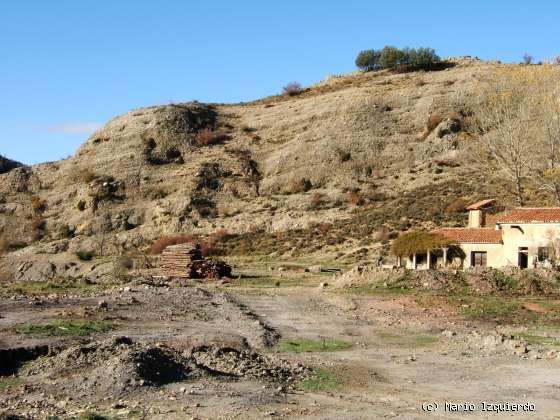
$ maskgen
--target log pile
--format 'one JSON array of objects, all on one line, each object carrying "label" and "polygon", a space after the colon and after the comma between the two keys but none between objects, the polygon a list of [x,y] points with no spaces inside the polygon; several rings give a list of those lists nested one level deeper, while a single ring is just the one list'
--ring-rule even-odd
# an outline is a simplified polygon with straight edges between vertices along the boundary
[{"label": "log pile", "polygon": [[193,271],[193,262],[202,260],[203,258],[199,244],[186,243],[182,244],[169,246],[164,249],[161,255],[160,264],[161,274],[166,276],[175,277],[192,277],[191,274]]},{"label": "log pile", "polygon": [[199,243],[186,243],[184,244],[174,245],[166,247],[161,254],[160,265],[160,272],[161,276],[191,278],[212,278],[229,277],[231,274],[231,267],[223,261],[211,259],[205,259],[202,255]]},{"label": "log pile", "polygon": [[212,259],[204,259],[204,260],[195,262],[193,265],[194,274],[194,278],[207,278],[214,279],[224,277],[231,277],[231,267],[226,263],[224,261]]}]

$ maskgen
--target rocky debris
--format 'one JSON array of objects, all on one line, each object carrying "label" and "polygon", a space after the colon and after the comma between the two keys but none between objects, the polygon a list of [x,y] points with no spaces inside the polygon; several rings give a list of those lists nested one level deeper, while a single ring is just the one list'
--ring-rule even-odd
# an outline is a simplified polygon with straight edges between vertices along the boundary
[{"label": "rocky debris", "polygon": [[239,378],[264,380],[292,385],[310,372],[310,369],[305,367],[299,363],[295,365],[286,361],[269,357],[247,350],[240,350],[232,348],[213,346],[202,346],[191,349],[188,356],[195,361],[197,365],[223,375],[231,376]]}]

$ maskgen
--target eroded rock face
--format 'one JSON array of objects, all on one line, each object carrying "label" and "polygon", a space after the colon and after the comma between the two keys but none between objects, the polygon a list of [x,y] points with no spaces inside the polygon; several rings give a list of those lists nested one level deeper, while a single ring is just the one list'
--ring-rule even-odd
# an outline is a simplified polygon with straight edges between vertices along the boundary
[{"label": "eroded rock face", "polygon": [[44,281],[52,279],[57,275],[57,266],[50,262],[39,262],[27,261],[20,265],[17,270],[14,274],[14,279],[18,281]]}]

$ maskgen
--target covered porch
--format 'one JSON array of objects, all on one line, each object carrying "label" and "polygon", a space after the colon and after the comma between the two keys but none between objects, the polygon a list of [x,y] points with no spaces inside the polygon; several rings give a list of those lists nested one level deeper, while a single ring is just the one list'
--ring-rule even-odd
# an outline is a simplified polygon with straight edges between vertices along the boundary
[{"label": "covered porch", "polygon": [[445,236],[437,233],[418,231],[404,233],[392,243],[392,252],[397,258],[397,266],[417,270],[424,270],[442,268],[450,266],[460,266],[462,262],[461,256],[462,250],[452,240]]},{"label": "covered porch", "polygon": [[417,270],[439,269],[451,267],[454,268],[461,268],[464,257],[459,246],[452,245],[444,247],[416,252],[411,255],[404,257],[397,257],[397,266]]}]

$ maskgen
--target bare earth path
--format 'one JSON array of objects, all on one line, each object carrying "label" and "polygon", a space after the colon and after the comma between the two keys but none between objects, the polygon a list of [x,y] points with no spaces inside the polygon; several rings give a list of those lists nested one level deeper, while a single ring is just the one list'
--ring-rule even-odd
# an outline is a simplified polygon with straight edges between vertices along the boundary
[{"label": "bare earth path", "polygon": [[[560,419],[560,359],[518,350],[497,339],[501,336],[494,326],[462,319],[441,307],[426,308],[418,305],[412,296],[370,296],[314,287],[242,287],[234,284],[227,286],[195,287],[156,287],[140,285],[106,291],[94,296],[47,299],[24,297],[0,299],[0,340],[2,348],[48,345],[62,346],[70,351],[34,362],[22,371],[19,384],[0,393],[0,410],[41,418],[54,414],[64,418],[89,410],[117,419],[133,417],[155,419],[258,419],[262,418],[351,419],[391,418],[417,419],[511,418]],[[22,323],[39,324],[67,317],[94,319],[114,323],[114,329],[87,337],[30,337],[15,333],[14,327]],[[293,369],[301,365],[322,369],[340,381],[339,387],[313,392],[305,392],[261,379],[284,366]],[[161,365],[191,354],[194,347],[199,350],[187,375],[153,386],[142,385],[131,361],[138,360],[157,371]],[[279,336],[281,340],[308,339],[325,340],[336,339],[351,343],[351,348],[342,351],[302,353],[280,352],[274,344]],[[482,401],[490,403],[532,403],[536,412],[481,412]],[[474,403],[475,412],[445,412],[445,401],[453,403]],[[422,409],[424,403],[438,403],[438,411],[427,412]],[[135,344],[118,344],[113,340],[127,336]],[[270,363],[248,353],[255,351],[268,358]]]},{"label": "bare earth path", "polygon": [[[283,337],[337,338],[355,343],[351,349],[337,352],[298,354],[302,361],[330,369],[340,374],[346,384],[340,391],[318,395],[305,394],[296,398],[298,405],[305,407],[304,414],[306,418],[380,418],[397,416],[403,418],[495,418],[499,417],[552,419],[560,418],[560,360],[524,359],[500,348],[490,350],[466,339],[473,328],[469,323],[439,315],[437,309],[430,314],[393,299],[370,296],[356,296],[305,289],[282,289],[269,293],[245,294],[240,298],[268,323],[278,329]],[[482,401],[490,403],[533,403],[536,409],[534,413],[513,412],[497,414],[481,411]],[[443,410],[446,401],[453,403],[476,403],[475,413],[455,413]],[[423,412],[422,405],[425,401],[439,403],[439,410],[434,413]],[[456,335],[449,338],[442,337],[440,331],[452,328]],[[435,342],[424,345],[428,337],[434,337]],[[485,331],[479,327],[478,331],[484,338]]]}]

